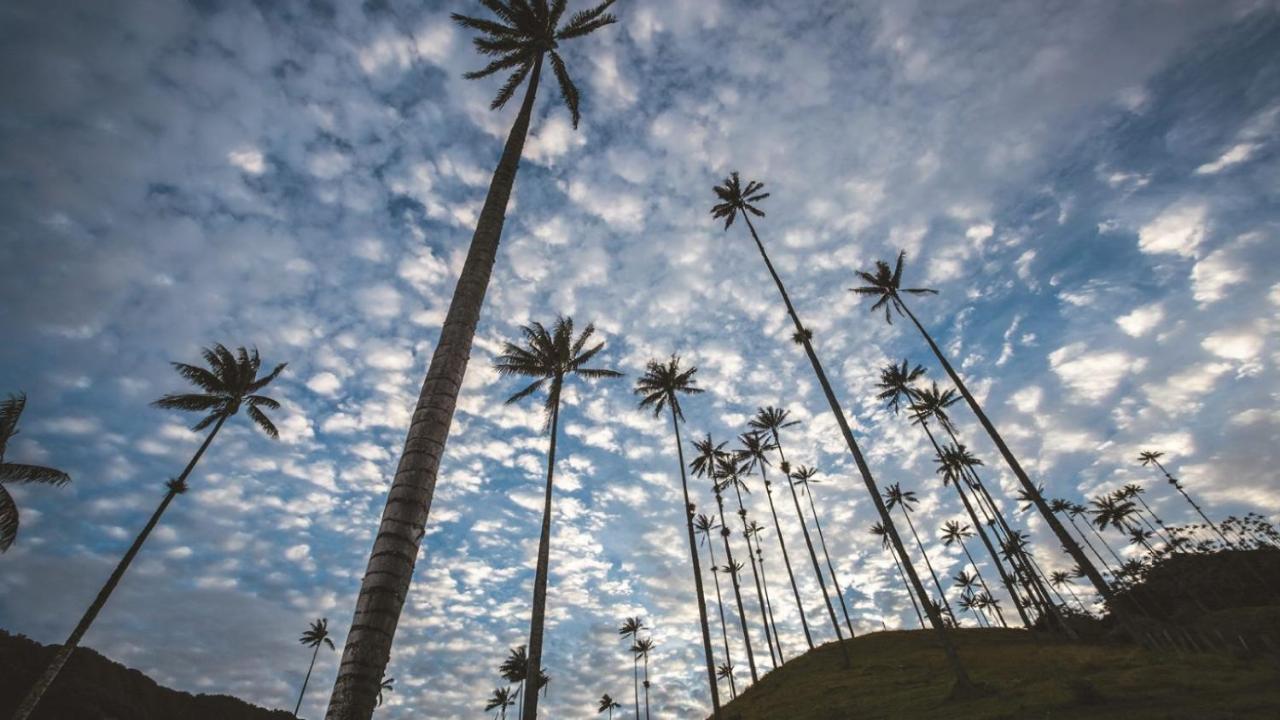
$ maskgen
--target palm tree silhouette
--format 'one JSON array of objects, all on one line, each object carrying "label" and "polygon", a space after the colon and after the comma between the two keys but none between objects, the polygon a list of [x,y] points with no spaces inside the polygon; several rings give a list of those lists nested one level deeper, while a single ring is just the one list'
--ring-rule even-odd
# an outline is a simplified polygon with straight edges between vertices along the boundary
[{"label": "palm tree silhouette", "polygon": [[656,418],[666,407],[670,410],[679,466],[684,504],[684,518],[686,527],[704,648],[704,654],[710,688],[714,717],[719,718],[720,707],[706,606],[705,595],[693,524],[695,506],[690,498],[679,424],[684,420],[679,395],[699,395],[703,390],[697,387],[694,378],[698,368],[681,369],[678,356],[672,355],[667,362],[649,361],[644,374],[638,379],[634,392],[641,397],[640,408],[652,408]]},{"label": "palm tree silhouette", "polygon": [[1186,491],[1181,482],[1177,479],[1160,463],[1159,458],[1163,457],[1164,453],[1160,451],[1141,451],[1137,461],[1143,466],[1154,466],[1166,479],[1169,484],[1174,487],[1213,531],[1220,537],[1227,548],[1234,548],[1233,544],[1211,519],[1206,515],[1202,509],[1191,497]]},{"label": "palm tree silhouette", "polygon": [[[942,537],[945,547],[956,543],[960,546],[964,554],[974,569],[977,581],[984,592],[990,595],[990,591],[976,562],[968,550],[964,539],[972,538],[974,534],[970,526],[956,521],[947,521],[942,528]],[[997,618],[1003,627],[1008,627],[1002,614],[997,610]]]},{"label": "palm tree silhouette", "polygon": [[6,552],[15,539],[19,528],[19,513],[16,503],[3,485],[10,484],[38,483],[56,486],[61,486],[70,482],[70,477],[62,471],[43,466],[4,462],[4,456],[8,441],[18,433],[17,425],[26,403],[26,394],[10,394],[7,399],[0,402],[0,553]]},{"label": "palm tree silhouette", "polygon": [[617,702],[607,693],[604,693],[601,698],[598,705],[597,714],[608,712],[608,716],[609,720],[612,720],[612,713],[614,709],[621,708],[621,705]]},{"label": "palm tree silhouette", "polygon": [[1065,587],[1076,602],[1082,611],[1087,612],[1087,608],[1080,598],[1075,592],[1072,586],[1075,578],[1075,574],[1064,571],[1055,571],[1051,573],[1049,581],[1054,588],[1060,588]]},{"label": "palm tree silhouette", "polygon": [[327,617],[312,622],[309,627],[299,639],[300,643],[306,647],[314,648],[312,657],[299,696],[293,715],[297,717],[302,702],[313,670],[320,646],[325,644],[332,650],[336,650],[327,627]]},{"label": "palm tree silhouette", "polygon": [[516,701],[509,687],[497,687],[488,699],[484,708],[485,712],[496,709],[500,711],[493,717],[505,719],[506,713],[506,708],[514,705]]},{"label": "palm tree silhouette", "polygon": [[[803,606],[790,562],[779,520],[772,498],[772,484],[767,475],[769,463],[767,453],[777,446],[758,431],[740,434],[739,439],[740,446],[736,452],[743,473],[748,474],[754,470],[758,470],[765,486],[768,501],[784,563],[792,589],[803,631],[809,648],[813,650],[813,643],[809,627],[803,611]],[[782,655],[780,638],[775,638],[778,643],[778,655]],[[775,659],[775,666],[779,663]]]},{"label": "palm tree silhouette", "polygon": [[897,507],[901,510],[929,570],[936,587],[940,594],[942,608],[954,624],[956,620],[947,600],[945,592],[914,526],[910,516],[919,501],[914,491],[903,491],[898,482],[885,487],[884,494],[886,505],[889,509]]},{"label": "palm tree silhouette", "polygon": [[841,587],[826,545],[818,511],[817,512],[812,485],[821,483],[816,479],[817,469],[802,465],[789,474],[790,479],[795,485],[799,485],[807,496],[827,568],[831,578],[836,595],[839,600],[846,623],[851,638],[855,635]]},{"label": "palm tree silhouette", "polygon": [[[622,374],[612,369],[586,367],[604,347],[603,341],[587,347],[594,333],[594,326],[590,324],[575,338],[573,318],[559,317],[549,331],[537,321],[521,328],[524,339],[524,346],[505,341],[501,354],[493,361],[500,377],[515,376],[535,379],[531,383],[507,399],[506,404],[512,404],[531,396],[546,387],[548,392],[543,405],[545,421],[543,430],[550,434],[543,508],[531,614],[528,656],[530,678],[541,673],[541,663],[548,577],[552,514],[553,484],[562,389],[565,380],[576,376],[589,380],[617,378]],[[537,717],[538,696],[537,692],[523,694],[521,717],[533,720]]]},{"label": "palm tree silhouette", "polygon": [[1155,526],[1140,512],[1138,516],[1151,532],[1159,536],[1168,546],[1170,550],[1174,550],[1174,544],[1163,522],[1146,502],[1143,496],[1146,491],[1144,487],[1135,483],[1129,483],[1117,492],[1127,499],[1137,501],[1148,515],[1156,522]]},{"label": "palm tree silhouette", "polygon": [[[740,563],[735,563],[729,538],[731,534],[727,527],[724,510],[723,487],[720,480],[726,466],[736,472],[736,462],[728,452],[724,450],[725,443],[715,444],[708,434],[703,440],[695,441],[693,446],[698,452],[689,466],[697,477],[708,477],[712,482],[712,487],[718,510],[721,536],[726,555],[726,565],[721,567],[741,567]],[[738,611],[738,616],[753,682],[758,681],[744,604],[742,598],[740,580],[735,570],[730,576]]]},{"label": "palm tree silhouette", "polygon": [[755,552],[760,575],[760,579],[763,590],[766,609],[774,640],[778,647],[778,663],[786,662],[780,646],[780,639],[767,582],[767,575],[765,571],[765,560],[762,548],[762,536],[767,533],[766,528],[753,519],[748,525],[747,533],[755,543]]},{"label": "palm tree silhouette", "polygon": [[916,595],[912,584],[908,583],[898,556],[885,528],[882,523],[876,522],[871,527],[870,531],[872,535],[881,538],[883,548],[888,552],[894,560],[904,587],[906,588],[914,610],[923,629],[927,626],[916,599]]},{"label": "palm tree silhouette", "polygon": [[178,477],[168,481],[166,494],[65,642],[57,651],[43,673],[14,714],[13,720],[27,720],[121,580],[145,542],[174,498],[187,490],[187,479],[226,421],[244,408],[250,419],[272,439],[278,438],[278,431],[262,409],[278,410],[279,403],[260,392],[280,375],[286,366],[283,362],[265,376],[258,377],[261,361],[257,349],[250,350],[240,347],[234,353],[218,343],[201,352],[209,368],[171,362],[176,372],[202,391],[197,393],[166,394],[151,404],[155,407],[201,413],[205,416],[191,428],[196,432],[213,427]]},{"label": "palm tree silhouette", "polygon": [[[630,640],[632,649],[639,636],[639,634],[645,627],[643,619],[639,617],[627,617],[618,630],[619,636],[626,640]],[[633,686],[635,706],[635,718],[639,718],[640,709],[639,690],[639,656],[632,650],[633,660]]]},{"label": "palm tree silhouette", "polygon": [[649,691],[650,687],[649,674],[649,656],[655,645],[650,637],[642,638],[636,640],[631,649],[634,654],[643,659],[644,673],[644,678],[642,684],[644,689],[645,703],[645,719],[649,720],[650,716],[650,710]]},{"label": "palm tree silhouette", "polygon": [[[892,322],[891,309],[909,318],[919,331],[954,384],[969,405],[1024,489],[1029,493],[1034,493],[1034,487],[1027,475],[981,407],[931,336],[907,306],[902,296],[937,294],[936,290],[925,288],[902,288],[901,282],[906,252],[901,252],[893,269],[885,261],[876,261],[876,273],[861,271],[857,274],[867,285],[850,290],[856,294],[877,297],[871,311],[883,308],[887,322]],[[1036,497],[1036,508],[1067,551],[1086,573],[1103,597],[1109,597],[1109,589],[1104,579],[1051,511],[1042,497]]]},{"label": "palm tree silhouette", "polygon": [[[1123,564],[1124,560],[1116,552],[1092,523],[1088,518],[1091,511],[1084,505],[1076,503],[1071,505],[1069,512],[1069,517],[1072,521],[1074,526],[1074,518],[1085,517],[1085,524],[1108,551],[1118,565]],[[1113,578],[1116,573],[1112,571]]]},{"label": "palm tree silhouette", "polygon": [[[980,611],[980,604],[977,600],[976,596],[970,592],[967,591],[962,593],[957,603],[960,609],[969,611],[974,617],[980,627],[985,627],[988,625]],[[958,583],[961,576],[957,576]]]},{"label": "palm tree silhouette", "polygon": [[742,493],[750,491],[745,482],[746,464],[735,454],[731,460],[721,461],[718,468],[720,490],[727,488],[734,490],[739,508],[737,512],[743,528],[742,533],[748,548],[748,557],[753,575],[753,581],[756,586],[759,605],[765,627],[767,641],[770,645],[771,658],[776,668],[776,661],[771,644],[771,635],[768,625],[767,611],[760,582],[747,518],[747,514]]},{"label": "palm tree silhouette", "polygon": [[731,691],[731,698],[736,699],[736,689],[734,685],[733,675],[734,667],[731,662],[727,662],[720,664],[717,670],[717,676],[721,679],[728,679]]},{"label": "palm tree silhouette", "polygon": [[[719,527],[719,523],[709,516],[704,514],[699,514],[695,520],[695,528],[702,536],[699,542],[705,542],[709,552],[720,620],[725,656],[726,660],[731,662],[731,655],[729,643],[727,636],[727,624],[725,618],[722,597],[718,579],[719,569],[716,564],[712,534]],[[733,679],[731,674],[729,678],[733,696],[736,697],[736,689],[733,684]]]},{"label": "palm tree silhouette", "polygon": [[581,38],[617,21],[607,10],[615,0],[607,0],[588,10],[575,13],[561,26],[566,0],[482,0],[482,4],[494,14],[491,19],[452,14],[455,23],[479,33],[472,41],[479,53],[493,59],[484,68],[464,75],[467,79],[480,79],[501,71],[512,71],[491,102],[491,109],[501,109],[527,79],[524,97],[495,170],[420,392],[356,603],[356,609],[326,716],[328,720],[367,720],[373,712],[378,684],[386,668],[395,631],[412,578],[436,484],[441,456],[446,443],[503,230],[505,216],[529,129],[544,60],[548,56],[575,128],[579,118],[579,93],[559,52],[561,42]]},{"label": "palm tree silhouette", "polygon": [[[726,232],[740,213],[775,285],[794,326],[793,340],[802,346],[826,398],[831,411],[890,540],[899,554],[909,582],[923,598],[926,594],[914,567],[903,549],[901,539],[881,498],[879,490],[813,347],[811,331],[802,324],[782,281],[773,265],[750,217],[764,217],[765,213],[756,206],[771,194],[762,192],[764,184],[753,180],[743,186],[737,172],[732,172],[722,185],[712,188],[720,201],[710,210],[713,218],[724,219]],[[937,613],[931,612],[929,617],[956,680],[957,694],[968,694],[976,691],[941,618]]]},{"label": "palm tree silhouette", "polygon": [[513,703],[523,695],[528,677],[528,658],[525,645],[520,645],[511,649],[507,657],[499,667],[500,676],[508,682],[518,685],[518,689],[510,696]]},{"label": "palm tree silhouette", "polygon": [[[1075,522],[1076,513],[1074,504],[1064,499],[1054,499],[1049,502],[1051,510],[1060,515],[1066,516],[1072,527],[1086,546],[1100,562],[1106,572],[1114,576],[1114,572],[1087,536]],[[1082,508],[1082,512],[1088,511]]]},{"label": "palm tree silhouette", "polygon": [[394,691],[395,678],[384,678],[379,685],[379,689],[376,700],[376,707],[380,707],[384,700],[384,694],[388,694]]}]

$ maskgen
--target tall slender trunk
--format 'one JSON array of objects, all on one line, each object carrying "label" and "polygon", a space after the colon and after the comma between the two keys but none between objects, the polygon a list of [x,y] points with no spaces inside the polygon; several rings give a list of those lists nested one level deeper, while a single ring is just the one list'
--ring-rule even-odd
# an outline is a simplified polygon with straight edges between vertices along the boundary
[{"label": "tall slender trunk", "polygon": [[788,554],[775,505],[772,500],[771,482],[767,479],[767,473],[762,465],[761,470],[772,518],[775,524],[775,529],[792,589],[798,612],[808,647],[812,650],[814,646],[810,630],[805,617],[803,605]]},{"label": "tall slender trunk", "polygon": [[1076,562],[1104,598],[1110,598],[1110,589],[1105,580],[1050,509],[981,407],[929,334],[903,301],[895,295],[894,300],[897,305],[911,320],[925,339],[938,360],[969,405],[1032,501],[1046,523],[1057,537],[1059,541]]},{"label": "tall slender trunk", "polygon": [[[695,508],[689,496],[686,467],[684,459],[678,419],[672,410],[672,420],[678,453],[687,532],[702,634],[705,659],[713,708],[713,717],[719,720],[721,710],[707,615],[705,596],[693,523]],[[716,583],[718,601],[719,599],[719,587],[717,578]],[[721,604],[721,620],[723,628],[723,610]],[[728,645],[726,636],[726,654]],[[711,543],[708,537],[709,549]]]},{"label": "tall slender trunk", "polygon": [[650,706],[649,691],[650,685],[649,681],[647,653],[644,656],[644,680],[643,684],[645,697],[645,716],[646,720],[650,720]]},{"label": "tall slender trunk", "polygon": [[729,540],[730,532],[726,525],[723,497],[718,484],[715,484],[715,497],[719,512],[721,528],[720,532],[724,546],[732,586],[734,590],[740,624],[744,640],[752,682],[758,682],[758,677],[755,665],[741,589]]},{"label": "tall slender trunk", "polygon": [[1108,564],[1085,534],[1074,521],[1074,518],[1068,511],[1067,516],[1070,523],[1077,533],[1087,546],[1099,560],[1106,571],[1114,577],[1114,570]]},{"label": "tall slender trunk", "polygon": [[1177,550],[1171,538],[1168,534],[1168,529],[1141,496],[1140,494],[1135,494],[1134,496],[1159,527],[1159,530],[1142,516],[1143,521],[1148,527],[1154,533],[1164,541],[1169,547],[1171,551]]},{"label": "tall slender trunk", "polygon": [[397,625],[412,579],[434,493],[438,472],[502,233],[506,209],[512,191],[528,131],[542,65],[540,56],[531,71],[525,96],[494,173],[481,213],[417,402],[362,582],[325,720],[369,720],[375,708],[378,689],[384,675]]},{"label": "tall slender trunk", "polygon": [[846,668],[850,666],[851,662],[838,619],[835,613],[826,585],[824,574],[818,561],[807,525],[804,521],[804,517],[792,479],[788,473],[787,480],[797,517],[801,523],[802,531],[815,574],[818,580],[828,613],[833,626]]},{"label": "tall slender trunk", "polygon": [[[963,552],[969,562],[973,567],[978,580],[981,586],[988,597],[994,597],[989,588],[976,562],[968,550],[962,538],[959,542]],[[997,617],[1003,628],[1009,627],[998,606],[993,606]]]},{"label": "tall slender trunk", "polygon": [[[639,720],[640,714],[639,665],[639,659],[637,654],[632,650],[633,658],[633,689],[635,709],[635,720]],[[633,644],[638,639],[638,635],[632,635]]]},{"label": "tall slender trunk", "polygon": [[922,614],[914,592],[911,585],[907,580],[906,576],[898,557],[892,546],[887,548],[893,558],[904,586],[907,588],[909,597],[922,629],[928,628]]},{"label": "tall slender trunk", "polygon": [[293,712],[294,717],[296,718],[300,709],[301,704],[304,698],[307,687],[309,683],[309,679],[312,673],[320,645],[317,643],[307,672],[301,689],[297,703]]},{"label": "tall slender trunk", "polygon": [[761,584],[763,589],[768,618],[772,628],[774,643],[776,647],[778,655],[778,665],[785,663],[785,657],[782,651],[779,632],[777,627],[775,614],[772,607],[771,597],[769,592],[762,547],[758,537],[756,543],[756,554],[758,559]]},{"label": "tall slender trunk", "polygon": [[1166,468],[1157,460],[1153,460],[1154,463],[1165,476],[1167,480],[1183,497],[1195,510],[1199,515],[1207,524],[1223,541],[1229,549],[1234,547],[1230,540],[1226,536],[1218,527],[1204,512],[1200,506],[1193,500],[1185,490],[1180,482],[1172,476]]},{"label": "tall slender trunk", "polygon": [[551,535],[553,484],[558,432],[558,417],[562,384],[562,377],[556,375],[550,387],[552,410],[543,513],[536,566],[530,630],[526,677],[534,686],[534,691],[525,695],[521,715],[525,720],[536,720],[540,695],[541,661],[549,569],[549,548]]},{"label": "tall slender trunk", "polygon": [[[727,664],[732,665],[731,653],[727,633],[727,625],[724,614],[722,597],[718,579],[718,571],[714,555],[714,544],[708,531],[706,536],[716,593],[725,654]],[[736,689],[732,674],[729,674],[729,681],[732,695],[736,698]],[[715,683],[714,676],[711,682]],[[710,671],[714,674],[714,669]]]},{"label": "tall slender trunk", "polygon": [[[923,599],[927,596],[912,563],[906,555],[898,532],[881,498],[879,490],[854,437],[838,401],[810,341],[807,329],[803,325],[749,217],[743,213],[743,218],[791,317],[794,327],[839,427],[842,436],[853,458],[872,501],[894,547],[898,552],[910,584]],[[958,691],[967,692],[975,689],[958,654],[945,625],[935,609],[926,606],[931,624],[937,635],[949,665],[955,677]]]},{"label": "tall slender trunk", "polygon": [[945,592],[927,554],[927,552],[920,540],[909,513],[903,502],[900,507],[924,560],[926,565],[939,592],[943,608],[951,619],[958,625],[957,621],[947,599]]},{"label": "tall slender trunk", "polygon": [[742,533],[748,549],[748,555],[753,576],[753,580],[757,590],[758,601],[761,613],[772,664],[776,668],[777,662],[773,644],[772,634],[769,626],[766,607],[756,565],[756,559],[753,549],[751,537],[748,528],[747,514],[739,486],[735,482],[734,487],[739,507],[738,513],[743,527]]},{"label": "tall slender trunk", "polygon": [[37,680],[13,715],[12,720],[27,720],[58,675],[110,597],[146,541],[175,497],[185,490],[186,481],[226,421],[226,416],[220,417],[178,477],[169,483],[167,492],[162,500],[67,639],[58,649],[44,672]]}]

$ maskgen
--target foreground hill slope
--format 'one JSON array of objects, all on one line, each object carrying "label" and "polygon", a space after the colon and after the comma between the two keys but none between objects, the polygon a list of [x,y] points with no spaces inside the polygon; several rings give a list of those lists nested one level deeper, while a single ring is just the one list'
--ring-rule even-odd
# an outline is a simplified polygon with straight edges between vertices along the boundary
[{"label": "foreground hill slope", "polygon": [[[34,714],[34,720],[292,720],[290,712],[267,710],[226,695],[195,695],[162,687],[145,675],[108,659],[91,649],[82,647],[76,651]],[[0,630],[0,718],[9,718],[53,653],[54,647],[42,645],[20,635],[12,635]]]},{"label": "foreground hill slope", "polygon": [[968,629],[955,632],[960,652],[974,680],[995,690],[990,696],[968,701],[948,701],[952,682],[943,657],[931,634],[923,631],[878,632],[848,641],[854,667],[844,671],[838,646],[831,642],[787,663],[724,707],[723,720],[782,720],[965,719],[1099,718],[1216,720],[1280,717],[1280,665],[1265,659],[1247,661],[1218,655],[1163,655],[1124,645],[1069,643],[1014,630]]}]

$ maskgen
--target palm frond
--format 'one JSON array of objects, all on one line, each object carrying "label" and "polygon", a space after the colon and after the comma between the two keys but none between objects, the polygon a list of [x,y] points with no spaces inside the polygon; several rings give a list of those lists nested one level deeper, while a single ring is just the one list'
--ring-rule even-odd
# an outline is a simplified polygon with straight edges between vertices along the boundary
[{"label": "palm frond", "polygon": [[167,394],[151,403],[152,407],[193,412],[204,412],[225,406],[227,398],[219,396],[202,394]]},{"label": "palm frond", "polygon": [[562,40],[575,38],[584,36],[600,28],[616,22],[616,17],[605,12],[613,5],[616,0],[606,0],[593,8],[575,13],[565,25],[556,32],[556,38]]},{"label": "palm frond", "polygon": [[17,433],[16,426],[25,407],[26,397],[23,393],[10,394],[5,400],[0,401],[0,459],[3,459],[8,440]]},{"label": "palm frond", "polygon": [[69,475],[60,470],[43,466],[17,463],[0,463],[0,482],[9,483],[37,483],[58,486],[64,485],[70,482]]},{"label": "palm frond", "polygon": [[549,378],[540,378],[505,400],[505,404],[513,404],[530,396],[540,390]]},{"label": "palm frond", "polygon": [[19,513],[16,503],[4,487],[0,484],[0,553],[6,552],[16,538],[20,523],[19,518]]},{"label": "palm frond", "polygon": [[267,375],[256,379],[249,383],[243,390],[247,394],[256,393],[277,379],[282,372],[287,367],[287,363],[280,363]]},{"label": "palm frond", "polygon": [[579,103],[579,91],[573,82],[561,57],[556,51],[550,51],[550,57],[552,68],[557,79],[563,100],[571,115],[571,121],[573,128],[577,128],[580,120]]},{"label": "palm frond", "polygon": [[249,404],[246,411],[249,416],[267,435],[273,439],[278,439],[279,435],[278,430],[269,418],[254,404]]}]

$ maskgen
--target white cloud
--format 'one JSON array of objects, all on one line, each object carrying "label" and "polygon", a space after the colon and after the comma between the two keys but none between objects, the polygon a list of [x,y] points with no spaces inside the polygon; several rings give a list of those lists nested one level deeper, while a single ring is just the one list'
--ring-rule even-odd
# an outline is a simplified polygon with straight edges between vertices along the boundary
[{"label": "white cloud", "polygon": [[1217,174],[1232,166],[1245,162],[1251,158],[1258,145],[1251,142],[1242,142],[1233,146],[1226,151],[1215,161],[1201,165],[1195,171],[1196,175]]},{"label": "white cloud", "polygon": [[261,175],[265,170],[265,160],[261,152],[257,148],[247,147],[231,151],[228,155],[228,161],[234,166],[251,175]]},{"label": "white cloud", "polygon": [[1139,307],[1127,314],[1119,317],[1116,322],[1126,334],[1135,337],[1141,337],[1161,323],[1165,316],[1163,308],[1159,302]]},{"label": "white cloud", "polygon": [[1253,360],[1262,352],[1264,345],[1264,337],[1257,332],[1247,329],[1221,330],[1208,336],[1201,343],[1202,347],[1221,358],[1245,362]]},{"label": "white cloud", "polygon": [[335,374],[326,371],[318,373],[310,378],[306,384],[309,389],[319,394],[329,396],[333,396],[341,386],[341,382]]},{"label": "white cloud", "polygon": [[1146,366],[1146,360],[1133,357],[1121,351],[1104,351],[1090,352],[1086,343],[1078,342],[1063,347],[1050,353],[1049,358],[1051,369],[1071,392],[1071,397],[1074,402],[1090,404],[1101,402],[1115,390],[1127,375],[1139,372]]},{"label": "white cloud", "polygon": [[523,157],[528,160],[544,164],[553,165],[555,160],[567,154],[570,150],[584,146],[586,142],[586,134],[583,128],[575,130],[566,111],[558,111],[531,130],[525,148]]},{"label": "white cloud", "polygon": [[1231,286],[1242,282],[1248,278],[1248,270],[1246,265],[1236,257],[1232,246],[1226,246],[1213,252],[1195,264],[1191,274],[1194,298],[1202,304],[1209,304],[1225,298],[1225,290]]},{"label": "white cloud", "polygon": [[1149,254],[1171,253],[1187,257],[1195,257],[1197,248],[1207,236],[1207,207],[1203,204],[1184,202],[1166,208],[1162,213],[1140,228],[1139,233],[1139,246],[1142,251]]}]

